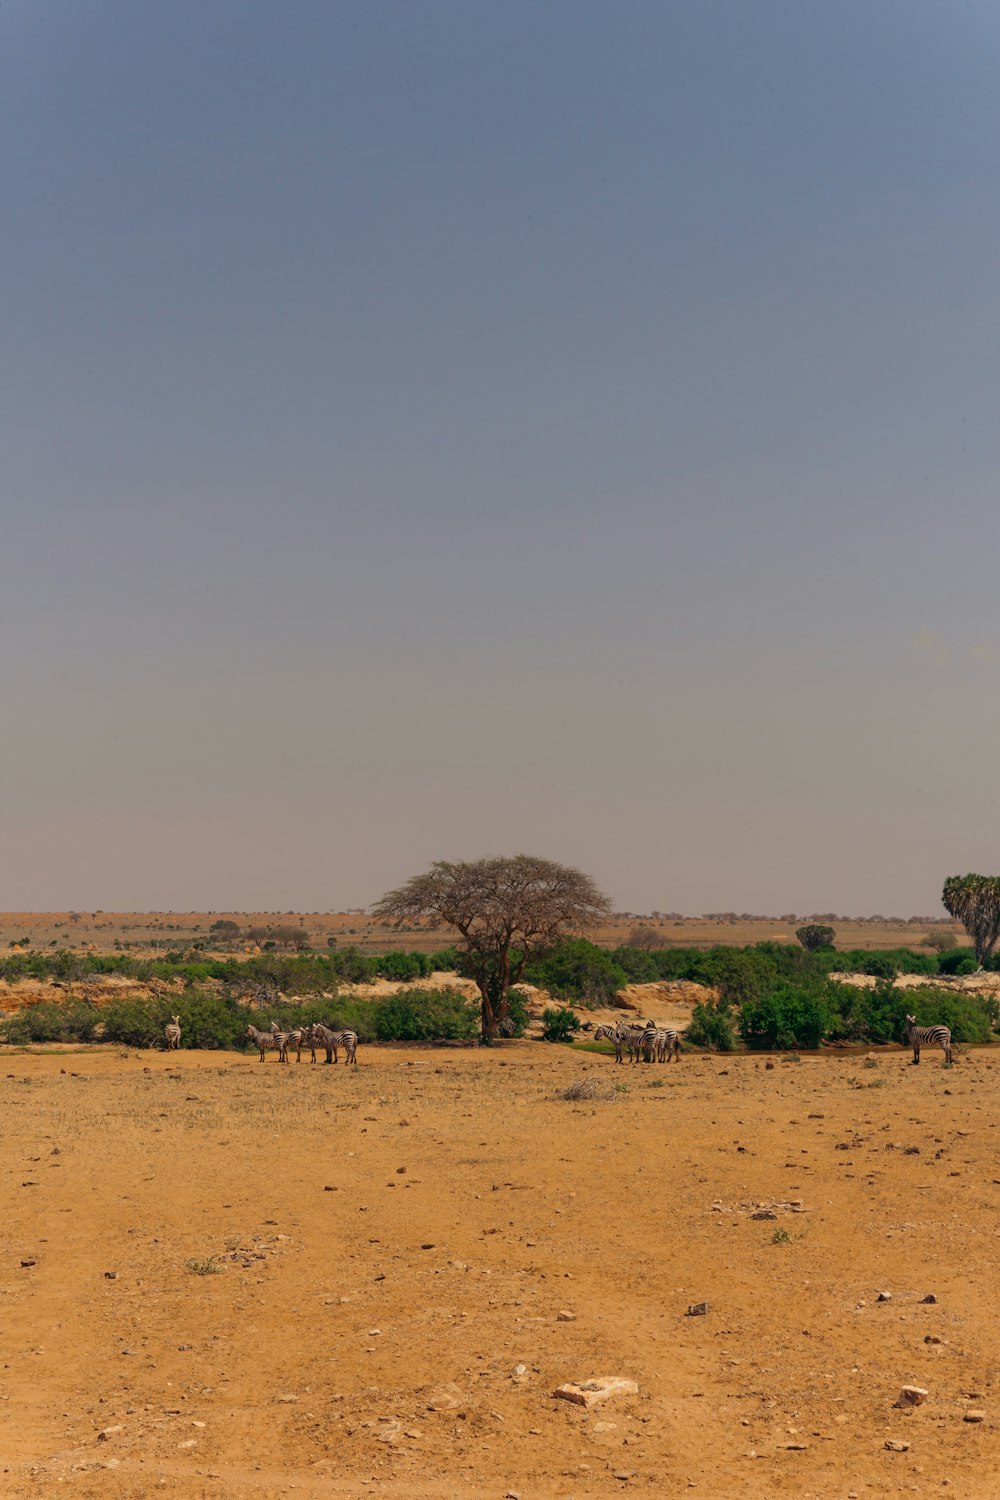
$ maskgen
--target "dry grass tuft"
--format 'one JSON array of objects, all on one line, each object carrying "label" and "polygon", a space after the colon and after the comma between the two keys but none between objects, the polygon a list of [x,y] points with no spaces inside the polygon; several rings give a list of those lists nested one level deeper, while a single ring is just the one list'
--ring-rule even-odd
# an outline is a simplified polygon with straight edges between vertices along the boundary
[{"label": "dry grass tuft", "polygon": [[591,1077],[577,1081],[555,1095],[558,1100],[574,1102],[581,1101],[600,1100],[606,1102],[612,1102],[616,1096],[616,1090],[605,1086],[596,1079]]}]

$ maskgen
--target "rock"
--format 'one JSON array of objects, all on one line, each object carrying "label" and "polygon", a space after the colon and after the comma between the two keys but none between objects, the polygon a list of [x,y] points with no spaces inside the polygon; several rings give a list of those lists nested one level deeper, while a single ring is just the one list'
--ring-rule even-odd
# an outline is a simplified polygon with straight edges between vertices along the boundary
[{"label": "rock", "polygon": [[706,1301],[702,1301],[694,1304],[690,1304],[685,1315],[690,1317],[703,1316],[708,1313],[710,1304]]},{"label": "rock", "polygon": [[504,1500],[522,1500],[521,1493],[513,1490],[509,1490],[505,1493]]},{"label": "rock", "polygon": [[886,1450],[894,1452],[907,1452],[910,1447],[909,1441],[890,1439],[886,1439],[884,1446]]},{"label": "rock", "polygon": [[514,1376],[520,1377],[526,1374],[526,1366],[522,1363],[518,1363],[512,1372]]},{"label": "rock", "polygon": [[582,1382],[568,1382],[556,1388],[553,1394],[553,1399],[562,1399],[589,1408],[602,1401],[616,1395],[638,1395],[639,1388],[636,1382],[620,1377],[601,1377]]},{"label": "rock", "polygon": [[929,1334],[924,1336],[924,1343],[928,1345],[942,1345],[946,1343],[946,1340],[939,1336]]},{"label": "rock", "polygon": [[892,1293],[888,1291],[880,1291],[877,1296],[876,1301],[880,1303],[888,1302],[892,1300]]},{"label": "rock", "polygon": [[463,1403],[462,1393],[456,1385],[449,1384],[434,1392],[427,1404],[427,1411],[444,1411],[458,1409]]},{"label": "rock", "polygon": [[938,1300],[935,1294],[929,1293],[921,1299],[921,1304],[937,1304]]},{"label": "rock", "polygon": [[294,1394],[281,1394],[275,1397],[276,1404],[297,1404],[300,1398]]},{"label": "rock", "polygon": [[774,1069],[774,1063],[769,1061],[765,1063],[765,1070],[769,1071]]},{"label": "rock", "polygon": [[37,1260],[34,1258],[28,1257],[26,1258],[22,1258],[20,1263],[22,1268],[29,1268],[33,1267],[37,1264]]},{"label": "rock", "polygon": [[556,1321],[563,1322],[571,1322],[576,1320],[577,1314],[571,1310],[563,1309],[557,1313]]},{"label": "rock", "polygon": [[749,1216],[753,1220],[776,1220],[777,1214],[771,1209],[758,1209]]},{"label": "rock", "polygon": [[913,1385],[906,1385],[901,1388],[897,1404],[902,1407],[917,1406],[925,1402],[929,1393],[927,1389]]},{"label": "rock", "polygon": [[985,1412],[977,1410],[972,1410],[964,1412],[963,1421],[967,1423],[982,1423],[985,1419]]},{"label": "rock", "polygon": [[103,1273],[105,1278],[105,1279],[112,1280],[118,1279],[118,1271],[107,1270]]},{"label": "rock", "polygon": [[97,1434],[97,1442],[107,1441],[116,1434],[124,1430],[124,1424],[115,1424],[104,1429]]}]

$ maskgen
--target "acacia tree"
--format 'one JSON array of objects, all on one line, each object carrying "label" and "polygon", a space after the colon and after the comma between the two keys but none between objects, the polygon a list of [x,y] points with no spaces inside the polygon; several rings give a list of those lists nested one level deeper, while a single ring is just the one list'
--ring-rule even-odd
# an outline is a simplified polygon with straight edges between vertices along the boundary
[{"label": "acacia tree", "polygon": [[470,977],[474,978],[481,996],[481,1042],[489,1045],[507,1020],[510,988],[518,982],[530,957],[570,933],[587,927],[611,912],[611,902],[584,872],[546,859],[521,854],[466,862],[437,861],[427,871],[384,895],[373,909],[375,915],[396,924],[426,920],[451,926],[461,935],[459,949]]},{"label": "acacia tree", "polygon": [[803,947],[810,952],[814,951],[820,947],[832,945],[836,935],[835,930],[830,926],[823,924],[808,924],[796,930],[795,935]]},{"label": "acacia tree", "polygon": [[1000,933],[1000,878],[971,874],[946,878],[943,889],[942,902],[950,915],[961,921],[974,944],[977,962],[981,969],[991,955]]}]

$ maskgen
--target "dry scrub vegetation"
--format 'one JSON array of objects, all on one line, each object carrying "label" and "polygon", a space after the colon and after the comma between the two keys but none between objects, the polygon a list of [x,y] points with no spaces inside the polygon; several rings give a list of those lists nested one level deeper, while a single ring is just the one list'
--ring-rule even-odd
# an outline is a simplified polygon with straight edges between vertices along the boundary
[{"label": "dry scrub vegetation", "polygon": [[[975,1050],[950,1070],[900,1053],[771,1062],[760,1057],[688,1057],[664,1074],[536,1043],[485,1050],[369,1049],[358,1070],[259,1063],[229,1054],[118,1055],[111,1049],[0,1057],[0,1126],[6,1146],[0,1177],[0,1491],[5,1497],[276,1496],[490,1497],[692,1493],[708,1497],[996,1493],[1000,1318],[994,1293],[998,1209],[994,1106],[1000,1063]],[[618,1375],[640,1389],[589,1409],[552,1398],[558,1384]],[[904,1384],[928,1390],[919,1406],[895,1405]],[[615,1106],[585,1096],[619,1083]]]}]

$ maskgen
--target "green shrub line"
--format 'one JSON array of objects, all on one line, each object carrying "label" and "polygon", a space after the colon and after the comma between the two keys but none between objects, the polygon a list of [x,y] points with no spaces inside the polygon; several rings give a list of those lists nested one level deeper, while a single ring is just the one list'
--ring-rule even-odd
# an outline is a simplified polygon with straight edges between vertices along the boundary
[{"label": "green shrub line", "polygon": [[249,1023],[266,1030],[274,1019],[284,1029],[325,1020],[335,1027],[355,1029],[361,1042],[473,1040],[478,1030],[478,1007],[457,990],[412,988],[368,1002],[314,997],[301,1003],[265,1005],[254,1009],[232,995],[192,987],[176,995],[153,998],[126,998],[97,1008],[85,1002],[41,1002],[0,1021],[0,1039],[14,1045],[54,1042],[101,1042],[140,1048],[163,1046],[165,1025],[172,1015],[179,1014],[183,1048],[241,1050],[250,1048],[245,1032]]}]

